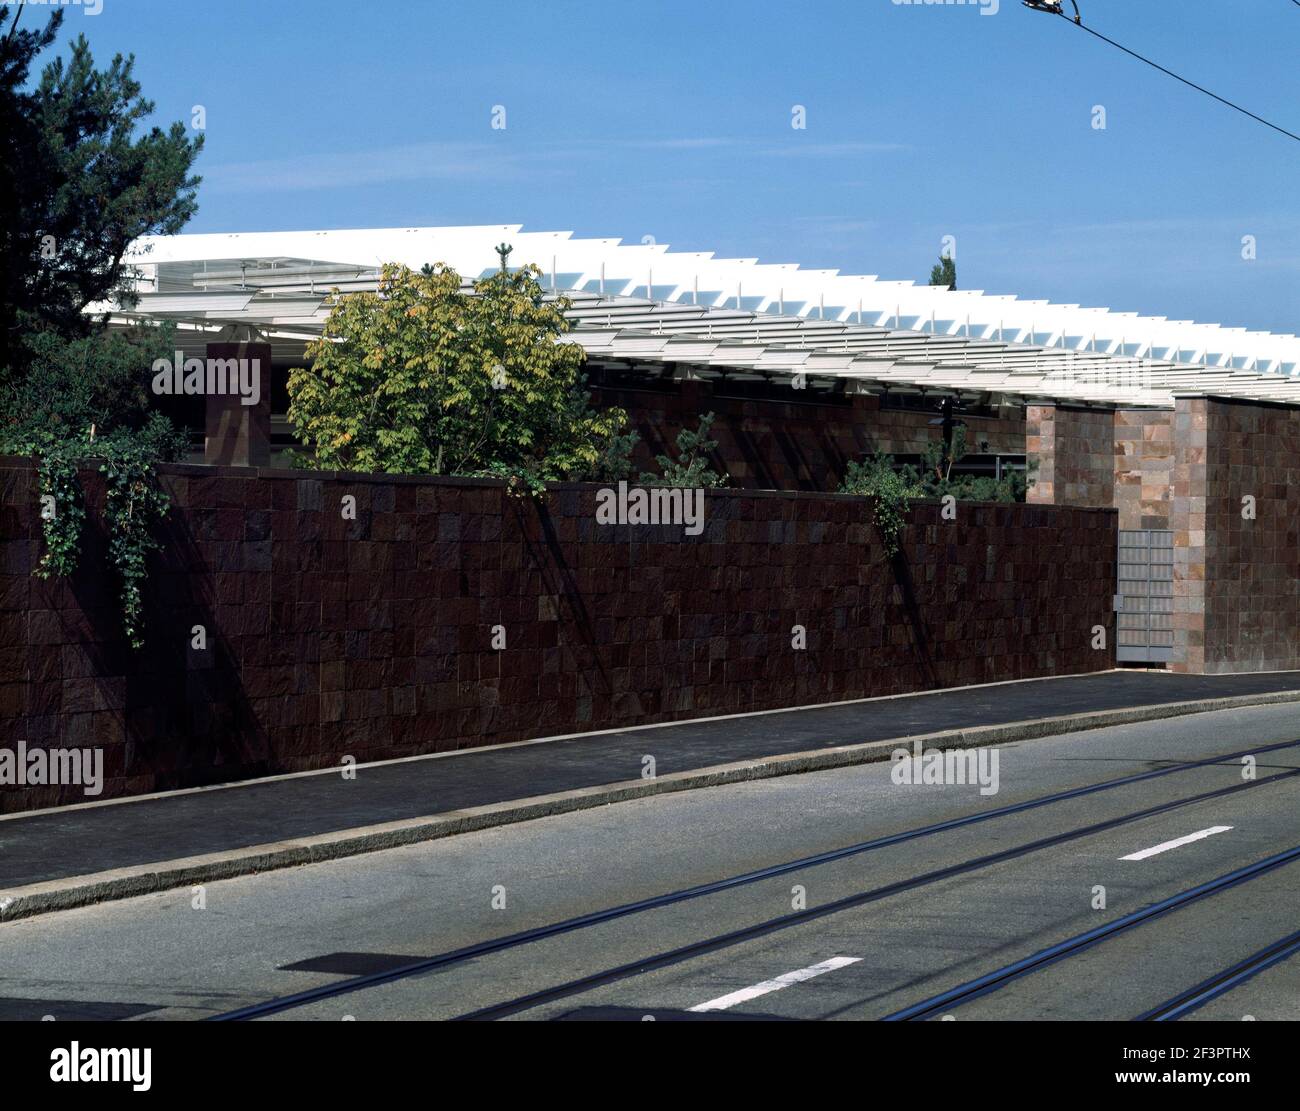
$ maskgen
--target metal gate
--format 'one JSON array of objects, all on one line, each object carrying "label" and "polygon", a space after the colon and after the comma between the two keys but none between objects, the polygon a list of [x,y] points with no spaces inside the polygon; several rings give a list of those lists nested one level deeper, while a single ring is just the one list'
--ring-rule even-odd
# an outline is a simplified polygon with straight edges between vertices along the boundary
[{"label": "metal gate", "polygon": [[1120,530],[1119,535],[1118,574],[1119,593],[1114,601],[1117,614],[1117,662],[1167,662],[1173,658],[1173,532],[1164,530]]}]

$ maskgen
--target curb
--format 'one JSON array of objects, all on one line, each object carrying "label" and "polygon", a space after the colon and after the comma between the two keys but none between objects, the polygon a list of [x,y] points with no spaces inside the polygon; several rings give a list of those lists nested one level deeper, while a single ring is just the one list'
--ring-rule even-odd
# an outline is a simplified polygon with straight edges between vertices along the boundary
[{"label": "curb", "polygon": [[65,878],[15,889],[0,899],[0,921],[7,921],[251,874],[326,861],[662,794],[889,760],[894,749],[919,743],[928,748],[944,750],[1010,743],[1042,737],[1222,710],[1300,702],[1300,690],[1106,710],[941,732],[780,755],[669,774],[648,780],[631,780],[345,830],[303,838]]}]

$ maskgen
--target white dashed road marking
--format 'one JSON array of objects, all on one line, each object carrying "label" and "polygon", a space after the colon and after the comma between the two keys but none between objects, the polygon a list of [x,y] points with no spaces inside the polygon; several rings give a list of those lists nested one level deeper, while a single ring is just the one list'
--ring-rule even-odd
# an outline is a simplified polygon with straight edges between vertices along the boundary
[{"label": "white dashed road marking", "polygon": [[814,978],[834,970],[859,962],[862,958],[835,957],[806,968],[786,973],[775,978],[728,994],[690,1008],[691,1012],[701,1012],[725,1010],[738,1004]]},{"label": "white dashed road marking", "polygon": [[1232,829],[1230,826],[1215,826],[1172,840],[1168,841],[1120,858],[1124,861],[1139,861]]}]

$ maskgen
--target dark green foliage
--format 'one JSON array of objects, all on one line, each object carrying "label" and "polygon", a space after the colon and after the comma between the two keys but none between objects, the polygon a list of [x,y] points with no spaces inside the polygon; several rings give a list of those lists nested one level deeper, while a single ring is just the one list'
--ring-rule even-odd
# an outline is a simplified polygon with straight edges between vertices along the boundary
[{"label": "dark green foliage", "polygon": [[871,499],[873,518],[888,557],[895,555],[909,502],[914,499],[953,496],[960,502],[971,501],[1012,503],[1025,501],[1029,476],[1023,471],[1009,471],[1000,479],[968,475],[952,475],[952,467],[965,455],[966,441],[965,427],[959,425],[954,429],[951,448],[939,440],[928,445],[922,471],[910,465],[898,466],[889,454],[879,453],[862,463],[850,462],[839,492],[866,496]]},{"label": "dark green foliage", "polygon": [[42,499],[43,532],[46,549],[36,567],[35,574],[45,579],[70,575],[76,568],[79,558],[79,543],[85,516],[84,502],[77,472],[77,460],[68,441],[49,440],[40,454],[39,476]]},{"label": "dark green foliage", "polygon": [[190,175],[203,139],[190,139],[179,122],[168,130],[139,128],[156,106],[144,97],[133,74],[134,58],[116,56],[106,69],[97,69],[84,35],[71,42],[69,58],[50,61],[33,87],[29,77],[38,54],[53,43],[64,14],[57,10],[41,31],[21,28],[22,6],[0,5],[0,259],[0,367],[11,374],[20,373],[24,332],[47,327],[66,337],[89,335],[93,323],[82,315],[86,307],[119,295],[125,278],[123,259],[130,242],[146,234],[173,234],[195,213],[198,179]]},{"label": "dark green foliage", "polygon": [[933,442],[927,446],[923,474],[917,476],[915,468],[905,467],[919,483],[925,497],[937,498],[951,494],[961,501],[984,501],[1010,503],[1024,501],[1028,485],[1028,477],[1024,471],[1008,470],[1000,479],[969,475],[952,475],[952,467],[966,455],[966,428],[959,424],[953,431],[953,443],[947,450],[942,442]]},{"label": "dark green foliage", "polygon": [[939,261],[931,270],[929,285],[947,287],[953,290],[957,288],[957,278],[955,260],[947,256],[940,256]]},{"label": "dark green foliage", "polygon": [[589,476],[591,481],[614,482],[628,478],[632,467],[631,456],[639,437],[637,431],[629,430],[611,435],[600,459]]},{"label": "dark green foliage", "polygon": [[717,442],[707,437],[715,416],[712,412],[701,416],[698,429],[694,431],[683,427],[676,439],[678,458],[660,454],[656,459],[663,474],[642,473],[640,480],[643,485],[691,488],[717,488],[727,485],[727,477],[716,472],[710,467],[708,457],[717,447]]},{"label": "dark green foliage", "polygon": [[50,329],[29,330],[20,343],[25,373],[0,390],[4,404],[0,412],[0,440],[25,441],[44,431],[56,438],[80,439],[92,430],[141,429],[152,413],[147,369],[155,358],[170,356],[175,349],[173,328],[165,327],[141,329],[131,334],[96,333],[85,337],[67,338]]},{"label": "dark green foliage", "polygon": [[106,518],[114,524],[109,533],[110,560],[118,576],[120,607],[125,633],[134,648],[143,647],[141,623],[143,606],[141,587],[147,576],[146,559],[148,552],[158,547],[154,526],[164,518],[169,508],[169,499],[157,486],[155,466],[166,450],[165,445],[170,429],[162,423],[147,427],[143,436],[115,434],[99,445],[95,451],[103,460],[99,468],[106,481]]},{"label": "dark green foliage", "polygon": [[898,538],[904,524],[909,501],[924,494],[914,468],[896,469],[892,456],[879,453],[860,463],[850,461],[840,492],[866,496],[871,500],[873,522],[876,526],[887,556],[892,557],[898,552]]},{"label": "dark green foliage", "polygon": [[130,643],[140,646],[141,585],[155,525],[168,506],[154,479],[156,463],[182,456],[186,437],[149,406],[148,371],[153,358],[171,351],[170,334],[157,328],[135,335],[107,334],[104,320],[84,311],[103,302],[131,303],[124,257],[130,244],[143,235],[177,233],[194,213],[198,179],[190,175],[203,140],[189,138],[180,122],[165,130],[141,126],[154,109],[133,77],[133,58],[115,57],[106,69],[97,69],[84,36],[71,43],[68,59],[56,58],[32,81],[36,57],[54,43],[64,13],[57,10],[42,29],[22,27],[23,4],[0,4],[0,452],[38,457],[45,548],[34,573],[46,577],[67,575],[76,569],[85,510],[77,466],[95,461],[106,478],[110,557],[119,578],[123,624]]},{"label": "dark green foliage", "polygon": [[70,575],[77,567],[85,514],[84,501],[77,475],[78,467],[97,459],[109,485],[106,514],[109,525],[110,555],[118,579],[124,629],[132,645],[140,646],[140,589],[147,552],[155,546],[150,529],[166,513],[167,499],[155,486],[156,464],[183,457],[187,438],[162,415],[150,410],[143,371],[151,358],[173,349],[170,328],[145,330],[134,337],[101,335],[66,339],[47,329],[25,336],[27,373],[0,393],[0,453],[38,457],[41,494],[53,498],[53,516],[42,516],[45,549],[34,573],[46,578]]},{"label": "dark green foliage", "polygon": [[26,429],[26,438],[0,439],[0,453],[32,455],[39,458],[40,493],[54,500],[44,503],[42,520],[45,550],[34,572],[42,578],[69,576],[77,567],[85,515],[84,500],[77,473],[78,467],[98,462],[98,470],[105,476],[107,492],[105,515],[108,525],[110,560],[119,581],[120,610],[125,633],[133,647],[142,647],[140,587],[146,575],[145,560],[147,553],[158,546],[153,527],[165,517],[169,502],[156,483],[156,464],[182,456],[185,440],[163,416],[151,413],[138,428],[121,428],[102,435],[89,424],[78,431],[66,430],[60,435]]}]

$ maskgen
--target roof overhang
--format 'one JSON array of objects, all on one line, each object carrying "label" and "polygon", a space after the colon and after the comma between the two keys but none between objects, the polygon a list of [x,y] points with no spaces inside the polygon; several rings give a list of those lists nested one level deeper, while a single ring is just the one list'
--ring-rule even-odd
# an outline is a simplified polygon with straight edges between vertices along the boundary
[{"label": "roof overhang", "polygon": [[524,232],[518,224],[467,227],[175,236],[140,240],[128,256],[140,302],[129,312],[106,305],[119,325],[141,320],[173,320],[187,343],[198,344],[248,328],[271,342],[276,360],[300,358],[306,344],[322,335],[332,292],[374,291],[382,263],[450,265],[468,282],[496,271],[496,244],[510,242],[514,262],[537,264],[549,295],[567,297],[572,330],[565,341],[580,343],[593,359],[693,365],[702,371],[772,377],[803,375],[824,382],[842,379],[858,388],[966,391],[1106,405],[1170,407],[1176,393],[1195,392],[1260,400],[1300,402],[1300,341],[1298,337],[936,287],[688,252],[671,252],[662,244],[623,244],[613,239],[576,239],[568,232]]}]

